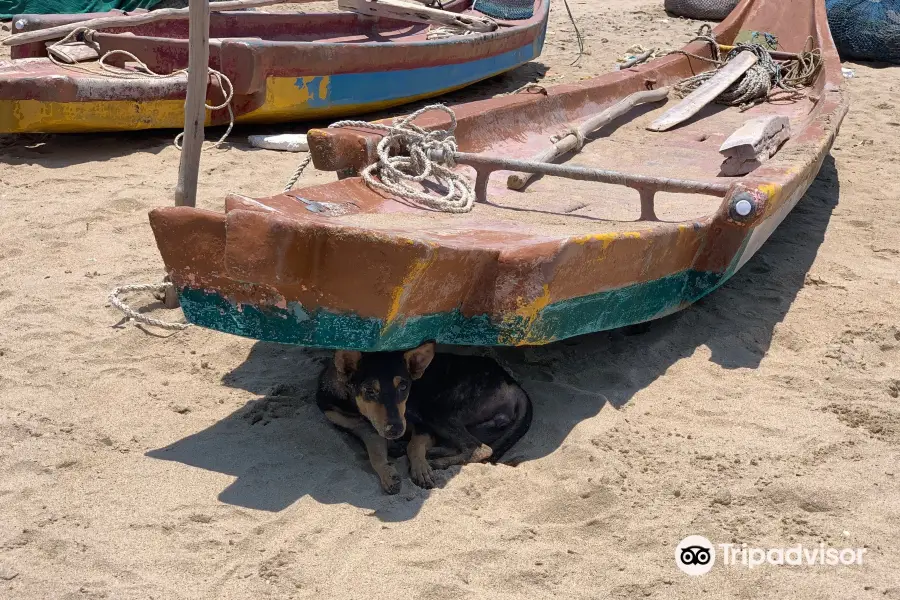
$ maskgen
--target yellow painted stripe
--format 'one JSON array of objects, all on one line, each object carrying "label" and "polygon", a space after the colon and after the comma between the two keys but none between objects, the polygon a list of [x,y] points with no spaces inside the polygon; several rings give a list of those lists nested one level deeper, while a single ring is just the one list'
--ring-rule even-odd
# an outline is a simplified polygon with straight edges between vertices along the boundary
[{"label": "yellow painted stripe", "polygon": [[[183,101],[170,99],[139,102],[128,100],[115,100],[72,102],[48,102],[36,100],[0,100],[0,133],[72,133],[158,129],[182,129],[184,120]],[[270,123],[344,116],[376,111],[443,94],[464,87],[468,84],[433,91],[426,94],[364,104],[316,107],[309,106],[311,98],[307,86],[298,86],[296,77],[268,78],[266,86],[266,100],[263,106],[236,118],[236,123]]]}]

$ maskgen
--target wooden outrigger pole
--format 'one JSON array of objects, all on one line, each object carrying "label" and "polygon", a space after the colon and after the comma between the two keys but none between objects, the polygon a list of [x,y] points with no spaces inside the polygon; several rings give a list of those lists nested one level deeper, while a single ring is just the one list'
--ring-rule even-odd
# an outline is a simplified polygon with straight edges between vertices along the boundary
[{"label": "wooden outrigger pole", "polygon": [[209,0],[189,0],[189,48],[188,81],[185,104],[184,123],[184,136],[177,184],[175,194],[175,205],[195,207],[196,201],[200,159],[204,135],[204,129],[206,114],[206,94],[209,77],[208,67],[209,61],[209,33],[210,13]]},{"label": "wooden outrigger pole", "polygon": [[[175,193],[175,205],[195,207],[199,175],[199,167],[203,142],[206,113],[206,95],[209,78],[209,34],[210,12],[209,0],[189,0],[189,45],[188,82],[185,102],[184,123],[184,135],[177,183]],[[164,303],[167,308],[175,308],[179,306],[179,300],[174,285],[166,287]]]}]

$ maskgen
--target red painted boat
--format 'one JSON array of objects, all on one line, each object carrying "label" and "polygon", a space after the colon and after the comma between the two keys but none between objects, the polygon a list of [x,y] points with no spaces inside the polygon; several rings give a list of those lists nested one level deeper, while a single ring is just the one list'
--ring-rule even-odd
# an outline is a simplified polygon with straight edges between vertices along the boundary
[{"label": "red painted boat", "polygon": [[[806,192],[829,150],[848,107],[838,57],[830,37],[823,0],[745,0],[714,30],[718,42],[730,45],[742,29],[775,33],[783,52],[801,52],[811,35],[824,63],[803,98],[760,104],[743,113],[737,108],[710,105],[693,120],[664,132],[648,132],[647,126],[674,103],[646,105],[606,127],[561,169],[577,163],[603,183],[545,177],[532,183],[524,193],[506,189],[506,172],[481,177],[485,198],[464,215],[436,212],[372,189],[358,176],[260,200],[229,195],[223,213],[184,207],[155,209],[149,217],[162,256],[189,321],[210,328],[264,340],[323,347],[374,350],[410,348],[427,339],[454,344],[493,345],[541,344],[576,335],[646,321],[677,311],[716,289],[748,261]],[[687,55],[674,55],[576,84],[547,88],[547,94],[521,94],[455,106],[459,150],[477,155],[525,159],[551,146],[551,136],[644,89],[671,85],[712,66]],[[737,177],[720,176],[722,142],[753,116],[786,116],[794,133],[776,155],[748,175]],[[378,134],[368,130],[329,129],[310,133],[315,166],[347,173],[372,164]],[[447,115],[429,113],[419,123],[429,128],[447,129]],[[710,56],[711,46],[697,42],[685,47],[692,54]]]},{"label": "red painted boat", "polygon": [[[446,93],[510,70],[541,55],[549,11],[549,0],[533,0],[531,17],[517,20],[493,19],[500,27],[492,32],[434,38],[432,25],[344,12],[314,13],[212,12],[210,26],[210,66],[224,74],[234,87],[232,106],[237,123],[280,122],[360,114]],[[0,61],[0,133],[108,131],[182,127],[187,78],[185,74],[167,79],[145,78],[124,79],[105,75],[95,61],[66,67],[50,61],[44,41],[13,46],[11,61]],[[112,50],[129,51],[156,73],[169,74],[188,67],[188,21],[166,20],[128,27],[104,29],[90,33],[102,56]],[[105,15],[22,15],[13,19],[23,33]],[[485,17],[473,7],[473,0],[452,0],[444,5],[446,12]],[[224,97],[223,86],[211,77],[207,97],[211,104],[219,104]],[[227,108],[208,112],[207,125],[228,124],[230,117]],[[130,59],[111,55],[109,63],[123,68]]]}]

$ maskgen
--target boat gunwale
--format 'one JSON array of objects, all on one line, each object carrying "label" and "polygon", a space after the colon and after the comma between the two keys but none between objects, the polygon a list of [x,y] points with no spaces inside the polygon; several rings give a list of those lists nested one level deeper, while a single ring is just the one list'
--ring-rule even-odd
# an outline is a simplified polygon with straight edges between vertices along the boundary
[{"label": "boat gunwale", "polygon": [[[833,142],[848,107],[849,93],[834,76],[836,57],[821,0],[815,0],[814,20],[826,65],[814,87],[815,103],[803,128],[794,134],[788,163],[768,164],[734,182],[716,211],[700,218],[660,224],[638,232],[619,231],[595,235],[504,237],[501,231],[492,245],[448,231],[434,240],[436,231],[402,231],[402,219],[392,228],[352,225],[311,213],[298,218],[233,201],[224,213],[171,207],[152,210],[151,221],[158,245],[190,321],[223,331],[276,342],[368,351],[404,349],[431,338],[446,343],[489,345],[540,344],[588,332],[649,320],[680,310],[721,286],[756,251],[810,187]],[[462,105],[460,121],[485,112],[484,105],[506,109],[526,103],[551,102],[562,93],[585,95],[622,73],[613,73],[585,83],[550,88],[548,96],[510,97]],[[186,250],[183,235],[195,227],[206,227],[208,242],[222,248],[222,257]],[[354,275],[329,274],[343,261],[358,255],[380,257]],[[756,207],[751,219],[742,221],[728,210],[730,202],[737,197],[750,197]],[[671,57],[631,70],[630,81],[635,85],[678,57]],[[365,188],[357,177],[303,189],[327,190],[350,185]],[[443,289],[448,260],[460,280]],[[750,3],[767,0],[744,0],[738,12],[746,12]]]}]

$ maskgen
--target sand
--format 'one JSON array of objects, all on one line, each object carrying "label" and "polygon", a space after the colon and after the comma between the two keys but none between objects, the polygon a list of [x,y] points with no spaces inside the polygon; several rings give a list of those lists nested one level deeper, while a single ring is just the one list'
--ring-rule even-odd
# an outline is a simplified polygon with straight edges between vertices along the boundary
[{"label": "sand", "polygon": [[[104,299],[116,284],[159,281],[163,270],[146,217],[149,209],[170,204],[179,160],[168,133],[3,138],[0,158],[0,597],[7,599],[470,598],[900,598],[900,171],[896,168],[900,69],[850,63],[852,106],[833,151],[805,198],[742,272],[706,300],[635,335],[603,333],[540,348],[498,350],[495,354],[521,381],[536,403],[534,427],[509,456],[522,460],[518,467],[474,465],[442,473],[442,487],[425,493],[406,480],[398,497],[383,496],[359,446],[326,424],[310,400],[324,354],[247,340],[197,328],[176,334],[126,325]],[[572,67],[575,46],[562,3],[557,3],[542,59],[453,98],[486,97],[542,76],[545,83],[572,81],[608,70],[632,43],[680,45],[697,23],[667,17],[656,1],[573,2],[591,54]],[[765,548],[818,544],[868,549],[862,566],[724,567],[694,579],[675,569],[674,546],[689,534]],[[249,149],[248,133],[302,131],[302,127],[236,130],[231,147],[203,153],[199,206],[220,211],[228,191],[257,196],[278,192],[299,156]],[[145,295],[132,300],[161,318],[181,318]],[[302,183],[330,181],[334,174],[311,172]]]}]

